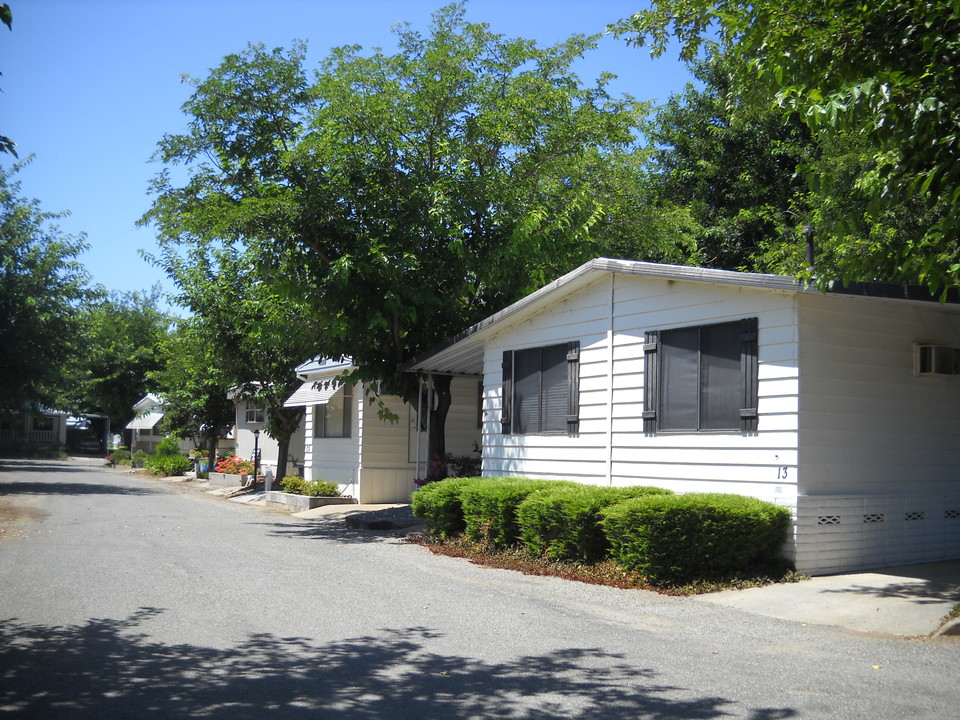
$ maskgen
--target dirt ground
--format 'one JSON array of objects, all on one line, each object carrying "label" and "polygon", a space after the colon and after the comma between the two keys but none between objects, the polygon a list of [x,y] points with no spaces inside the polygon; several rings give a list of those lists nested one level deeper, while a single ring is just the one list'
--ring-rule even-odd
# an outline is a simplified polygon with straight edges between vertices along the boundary
[{"label": "dirt ground", "polygon": [[5,497],[0,497],[0,541],[21,537],[23,533],[18,526],[30,522],[38,522],[44,519],[47,514],[37,509],[18,504]]}]

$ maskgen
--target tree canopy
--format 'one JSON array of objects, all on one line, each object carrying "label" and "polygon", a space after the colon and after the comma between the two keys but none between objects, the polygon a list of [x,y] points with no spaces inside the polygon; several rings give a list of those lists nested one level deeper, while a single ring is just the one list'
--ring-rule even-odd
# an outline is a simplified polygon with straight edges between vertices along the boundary
[{"label": "tree canopy", "polygon": [[[268,267],[262,267],[255,253],[233,245],[194,244],[183,247],[168,241],[161,244],[161,254],[153,259],[178,286],[177,302],[193,312],[192,320],[179,329],[169,348],[167,368],[155,377],[161,380],[165,402],[180,434],[204,425],[210,430],[222,428],[222,404],[228,396],[259,401],[266,410],[266,430],[279,444],[278,478],[284,475],[291,436],[300,428],[304,408],[283,406],[286,399],[301,383],[295,368],[316,354],[317,344],[308,313],[303,306],[275,290],[282,280]],[[193,366],[186,365],[176,354],[188,356]],[[231,400],[230,425],[234,418]]]},{"label": "tree canopy", "polygon": [[73,380],[66,392],[70,409],[108,416],[114,428],[122,428],[133,416],[132,405],[150,390],[147,377],[163,365],[159,349],[164,342],[172,320],[160,307],[161,293],[158,286],[148,291],[114,292],[104,299],[86,305],[83,312],[84,352],[70,371]]},{"label": "tree canopy", "polygon": [[162,362],[159,368],[149,373],[147,379],[151,387],[162,396],[164,413],[163,430],[176,436],[191,439],[199,445],[206,443],[211,461],[216,458],[216,446],[218,438],[225,436],[235,423],[235,406],[229,395],[234,384],[221,362],[219,348],[211,338],[215,337],[200,319],[194,317],[178,321],[175,328],[167,335],[158,349]]},{"label": "tree canopy", "polygon": [[[638,192],[635,132],[647,108],[629,97],[613,97],[608,91],[609,75],[587,87],[572,70],[572,63],[595,46],[596,38],[576,36],[551,47],[495,34],[485,25],[467,22],[460,4],[436,12],[428,36],[403,25],[396,30],[399,51],[393,55],[352,46],[333,49],[311,77],[304,68],[305,47],[297,44],[287,51],[256,46],[229,57],[196,86],[184,109],[190,119],[189,132],[163,138],[156,158],[167,166],[154,182],[154,203],[142,222],[153,223],[162,237],[180,243],[240,242],[254,251],[263,271],[280,271],[276,287],[308,304],[319,352],[334,358],[350,356],[358,367],[357,379],[385,381],[390,389],[410,399],[414,390],[399,371],[402,362],[593,256],[615,237],[618,249],[635,257],[684,261],[688,247],[669,231],[625,237],[624,228],[636,232],[643,224],[617,222],[614,212]],[[184,166],[188,181],[176,184],[171,168]],[[681,227],[686,219],[672,216],[668,227]]]},{"label": "tree canopy", "polygon": [[[619,22],[614,29],[635,44],[648,46],[655,55],[662,53],[671,37],[680,40],[682,58],[693,59],[706,43],[728,57],[739,78],[738,93],[746,106],[777,107],[800,117],[821,141],[859,149],[858,161],[845,164],[845,171],[854,173],[852,186],[866,202],[864,213],[869,221],[887,227],[905,203],[918,203],[926,221],[923,233],[883,233],[872,239],[868,248],[854,246],[839,271],[846,277],[920,282],[937,291],[960,284],[960,133],[960,7],[946,0],[928,2],[828,0],[815,6],[801,0],[715,3],[701,0],[655,0],[651,8]],[[836,236],[863,220],[859,215],[824,219],[842,226]],[[821,179],[813,168],[812,181]]]},{"label": "tree canopy", "polygon": [[21,411],[27,405],[59,406],[65,390],[72,382],[68,369],[84,350],[81,304],[95,297],[87,272],[76,259],[87,247],[84,238],[63,234],[54,222],[64,214],[43,211],[38,201],[25,199],[20,193],[20,183],[12,178],[22,163],[9,168],[0,167],[0,349],[0,412]]},{"label": "tree canopy", "polygon": [[[652,149],[647,169],[651,173],[650,196],[663,206],[688,208],[694,222],[689,231],[697,250],[698,264],[709,267],[748,271],[766,270],[762,259],[770,248],[793,244],[802,247],[800,228],[813,220],[806,200],[809,190],[798,168],[817,160],[822,151],[795,114],[784,120],[778,112],[768,109],[748,112],[739,107],[726,57],[715,53],[691,63],[691,70],[699,85],[689,84],[655,111],[644,132]],[[803,270],[801,264],[783,269],[791,274]]]}]

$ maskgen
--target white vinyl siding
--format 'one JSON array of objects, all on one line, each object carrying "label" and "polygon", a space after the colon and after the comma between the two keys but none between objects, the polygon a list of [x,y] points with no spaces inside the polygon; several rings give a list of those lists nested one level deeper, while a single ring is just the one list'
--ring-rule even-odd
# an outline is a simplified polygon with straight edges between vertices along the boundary
[{"label": "white vinyl siding", "polygon": [[[793,507],[796,495],[798,384],[794,294],[690,282],[608,275],[555,303],[544,311],[498,333],[485,347],[484,475],[514,474],[615,485],[652,484],[680,491],[742,492]],[[643,432],[643,335],[649,330],[738,321],[746,316],[759,318],[759,429],[757,433],[685,433],[645,436]],[[580,430],[576,436],[503,436],[494,422],[499,412],[502,350],[580,340]]]},{"label": "white vinyl siding", "polygon": [[912,305],[902,302],[811,296],[802,298],[800,318],[803,404],[800,451],[805,470],[805,494],[844,494],[942,491],[945,484],[960,490],[960,377],[917,376],[914,372],[914,344],[921,341],[960,347],[960,317],[932,303]]}]

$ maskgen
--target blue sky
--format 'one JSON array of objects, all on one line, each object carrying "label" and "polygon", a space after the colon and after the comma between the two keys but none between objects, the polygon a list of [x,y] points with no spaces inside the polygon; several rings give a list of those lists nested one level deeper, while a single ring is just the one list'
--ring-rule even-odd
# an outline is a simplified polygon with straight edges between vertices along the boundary
[{"label": "blue sky", "polygon": [[[13,32],[0,25],[0,133],[16,141],[21,158],[34,154],[33,162],[18,174],[24,196],[38,199],[44,211],[70,211],[58,226],[70,234],[86,233],[90,249],[79,258],[96,281],[110,290],[142,290],[160,281],[165,290],[172,289],[163,274],[142,259],[138,250],[155,251],[153,231],[134,224],[149,206],[148,182],[161,168],[149,160],[160,137],[186,129],[186,118],[179,109],[191,92],[180,76],[204,77],[228,53],[239,52],[252,42],[288,47],[295,38],[309,42],[311,64],[325,56],[330,47],[352,44],[396,50],[392,26],[404,20],[425,33],[431,13],[444,4],[439,0],[54,0],[7,0],[13,13]],[[645,7],[647,0],[474,0],[468,4],[468,20],[488,23],[496,33],[532,38],[547,46],[574,34],[602,32],[606,25]],[[577,70],[588,84],[603,70],[619,76],[612,89],[645,100],[664,101],[691,78],[675,54],[652,60],[647,53],[608,36]],[[9,167],[14,158],[2,155],[0,163]]]}]

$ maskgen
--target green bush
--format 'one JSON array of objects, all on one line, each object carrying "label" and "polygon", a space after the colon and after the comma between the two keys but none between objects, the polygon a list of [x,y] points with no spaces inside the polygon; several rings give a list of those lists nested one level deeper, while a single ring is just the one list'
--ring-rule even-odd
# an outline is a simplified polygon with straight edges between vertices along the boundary
[{"label": "green bush", "polygon": [[552,560],[590,562],[601,560],[609,554],[609,545],[600,523],[603,508],[627,499],[657,494],[672,495],[671,491],[655,487],[639,486],[617,488],[591,485],[560,485],[535,492],[526,497],[516,510],[520,529],[520,538],[530,552],[536,555],[545,555]]},{"label": "green bush", "polygon": [[145,467],[151,474],[167,476],[183,475],[193,466],[193,462],[185,456],[181,455],[152,455],[145,462]]},{"label": "green bush", "polygon": [[469,483],[459,490],[467,536],[474,541],[484,541],[498,547],[505,547],[513,545],[519,541],[520,533],[516,512],[519,505],[532,493],[543,489],[563,486],[576,487],[576,482],[543,480],[512,477],[486,478],[483,482]]},{"label": "green bush", "polygon": [[342,494],[339,485],[333,481],[326,481],[318,479],[311,482],[308,486],[306,495],[317,497],[340,497]]},{"label": "green bush", "polygon": [[120,465],[129,464],[131,460],[131,453],[126,448],[120,447],[115,450],[108,456],[111,463],[115,465]]},{"label": "green bush", "polygon": [[421,486],[412,496],[411,507],[413,514],[426,520],[428,529],[433,533],[443,538],[452,537],[462,534],[466,528],[460,494],[463,488],[472,483],[483,482],[482,478],[457,477],[429,483]]},{"label": "green bush", "polygon": [[134,468],[140,468],[144,467],[145,463],[149,456],[144,450],[139,450],[133,454],[131,458],[131,466]]},{"label": "green bush", "polygon": [[157,445],[154,451],[154,454],[160,456],[168,456],[181,455],[182,452],[177,438],[172,436],[166,436]]},{"label": "green bush", "polygon": [[653,583],[684,583],[695,579],[712,578],[741,573],[777,560],[792,515],[788,509],[771,503],[738,495],[718,494],[688,494],[672,496],[651,496],[623,501],[602,510],[602,525],[610,545],[612,558],[623,567],[641,572]]},{"label": "green bush", "polygon": [[338,484],[332,481],[326,481],[319,479],[308,481],[298,476],[290,475],[285,477],[279,482],[285,492],[294,494],[318,497],[340,497],[342,494]]},{"label": "green bush", "polygon": [[307,481],[303,477],[292,475],[288,475],[281,479],[279,483],[284,492],[294,494],[303,495],[307,484]]}]

